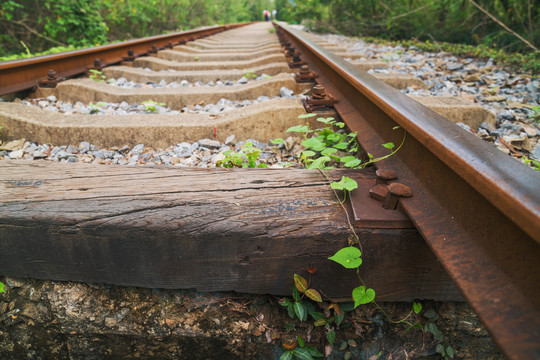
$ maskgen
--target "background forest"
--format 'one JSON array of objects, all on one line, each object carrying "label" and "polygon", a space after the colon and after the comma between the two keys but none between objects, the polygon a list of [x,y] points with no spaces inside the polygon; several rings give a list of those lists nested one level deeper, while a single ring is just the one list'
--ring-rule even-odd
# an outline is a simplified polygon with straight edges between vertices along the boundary
[{"label": "background forest", "polygon": [[[441,41],[493,47],[512,52],[535,52],[479,10],[468,0],[136,0],[0,0],[0,56],[19,54],[35,54],[54,47],[66,48],[98,45],[110,42],[147,36],[208,25],[261,20],[263,9],[277,9],[277,19],[293,23],[302,23],[317,31],[341,33],[347,35],[380,37],[395,40],[415,38],[420,40]],[[540,42],[540,7],[535,0],[476,0],[476,2],[513,30],[538,47]]]}]

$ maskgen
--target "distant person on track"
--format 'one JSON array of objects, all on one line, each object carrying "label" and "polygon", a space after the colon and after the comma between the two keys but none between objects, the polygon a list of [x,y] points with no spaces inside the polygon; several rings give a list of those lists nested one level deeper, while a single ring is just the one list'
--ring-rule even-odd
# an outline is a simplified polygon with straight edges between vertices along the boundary
[{"label": "distant person on track", "polygon": [[263,12],[263,14],[265,21],[270,21],[270,11],[265,9]]},{"label": "distant person on track", "polygon": [[272,16],[273,20],[277,20],[276,15],[277,15],[277,11],[278,10],[274,9],[272,11]]}]

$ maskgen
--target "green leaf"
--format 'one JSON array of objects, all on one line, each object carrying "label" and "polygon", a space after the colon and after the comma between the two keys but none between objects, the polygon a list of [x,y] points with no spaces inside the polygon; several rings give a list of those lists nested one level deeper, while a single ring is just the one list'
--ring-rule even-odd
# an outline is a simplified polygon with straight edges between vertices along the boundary
[{"label": "green leaf", "polygon": [[353,288],[352,295],[353,299],[355,303],[355,308],[359,306],[359,305],[366,304],[372,302],[375,298],[375,292],[373,289],[369,289],[368,287],[367,291],[365,286],[361,286],[354,289]]},{"label": "green leaf", "polygon": [[299,125],[291,127],[290,128],[285,131],[287,132],[296,132],[305,133],[309,131],[309,127],[306,125]]},{"label": "green leaf", "polygon": [[323,357],[325,356],[321,353],[314,347],[310,345],[307,345],[303,348],[307,351],[314,357]]},{"label": "green leaf", "polygon": [[328,331],[326,335],[327,341],[328,339],[329,344],[333,346],[335,342],[336,337],[336,333],[334,329],[333,329],[329,331]]},{"label": "green leaf", "polygon": [[354,247],[346,247],[341,249],[332,256],[327,259],[329,259],[336,262],[346,268],[353,269],[358,267],[362,264],[362,260],[360,257],[362,252],[358,248]]},{"label": "green leaf", "polygon": [[285,141],[281,138],[277,138],[269,141],[271,142],[271,143],[275,145],[281,144],[285,144]]},{"label": "green leaf", "polygon": [[325,165],[325,163],[331,160],[330,157],[326,156],[322,156],[313,161],[308,167],[308,169],[314,169],[323,168]]},{"label": "green leaf", "polygon": [[331,188],[333,189],[340,190],[344,190],[351,191],[359,187],[356,181],[348,177],[344,176],[343,176],[341,180],[338,182],[332,182],[331,184]]},{"label": "green leaf", "polygon": [[425,317],[429,319],[433,319],[437,317],[438,317],[438,315],[433,309],[429,309],[422,315]]},{"label": "green leaf", "polygon": [[307,312],[304,306],[301,302],[297,301],[296,301],[293,306],[294,306],[294,310],[299,320],[304,321],[308,320],[307,319]]},{"label": "green leaf", "polygon": [[347,340],[348,345],[351,347],[356,347],[358,346],[355,340],[351,339]]},{"label": "green leaf", "polygon": [[331,117],[327,118],[317,118],[317,121],[327,124],[332,123],[335,119]]},{"label": "green leaf", "polygon": [[388,143],[382,144],[382,146],[386,148],[391,150],[392,149],[395,147],[394,143],[390,142]]},{"label": "green leaf", "polygon": [[418,324],[415,324],[406,329],[406,331],[407,331],[414,328],[422,329],[423,327],[420,323],[416,323]]},{"label": "green leaf", "polygon": [[416,314],[419,314],[420,313],[422,309],[422,305],[421,303],[413,302],[413,309]]},{"label": "green leaf", "polygon": [[326,319],[322,318],[324,319],[317,319],[314,323],[314,325],[315,327],[320,326],[326,325]]},{"label": "green leaf", "polygon": [[0,282],[0,293],[4,293],[5,291],[5,286],[3,282]]},{"label": "green leaf", "polygon": [[307,285],[307,280],[301,276],[296,274],[294,274],[294,279],[295,285],[299,292],[303,293],[307,290],[308,284]]},{"label": "green leaf", "polygon": [[400,126],[396,126],[391,129],[395,130],[401,128]]},{"label": "green leaf", "polygon": [[295,348],[293,351],[294,356],[298,359],[303,360],[314,360],[311,354],[305,349],[300,347],[301,348]]},{"label": "green leaf", "polygon": [[299,301],[301,297],[300,293],[296,287],[294,287],[292,291],[293,297],[293,298],[295,301]]},{"label": "green leaf", "polygon": [[348,156],[347,156],[340,158],[340,162],[346,163],[350,161],[354,160],[357,158],[354,156],[350,155]]},{"label": "green leaf", "polygon": [[426,325],[425,323],[424,330],[427,332],[429,332],[433,334],[433,335],[438,331],[437,326],[433,323],[427,323]]},{"label": "green leaf", "polygon": [[288,298],[284,298],[282,299],[281,299],[277,302],[282,306],[287,307],[287,306],[292,303],[291,302]]},{"label": "green leaf", "polygon": [[302,152],[302,155],[306,157],[311,157],[316,155],[316,153],[310,150],[307,150]]},{"label": "green leaf", "polygon": [[324,149],[321,153],[323,155],[329,155],[334,153],[337,152],[337,149],[331,147],[329,148]]},{"label": "green leaf", "polygon": [[318,115],[314,113],[308,113],[306,114],[302,114],[297,117],[301,119],[305,118],[308,118],[313,117]]},{"label": "green leaf", "polygon": [[455,353],[452,347],[448,345],[445,350],[446,350],[446,353],[450,358],[454,358]]},{"label": "green leaf", "polygon": [[341,303],[340,306],[341,310],[346,312],[350,312],[354,310],[354,302],[344,302],[346,303]]},{"label": "green leaf", "polygon": [[339,351],[344,351],[346,349],[348,345],[346,341],[342,340],[339,347]]},{"label": "green leaf", "polygon": [[334,142],[335,142],[339,141],[340,137],[340,134],[336,133],[332,133],[330,134],[325,138],[329,141]]},{"label": "green leaf", "polygon": [[334,146],[333,147],[341,150],[345,150],[348,146],[348,142],[341,142],[337,144],[332,145]]},{"label": "green leaf", "polygon": [[320,294],[314,289],[309,289],[305,291],[305,295],[312,300],[318,302],[322,302],[322,298]]},{"label": "green leaf", "polygon": [[305,139],[307,140],[302,141],[301,145],[305,147],[307,149],[312,149],[316,151],[321,151],[325,149],[325,145],[317,138],[313,137],[314,138]]},{"label": "green leaf", "polygon": [[279,359],[280,360],[291,360],[293,359],[293,355],[291,351],[289,350],[285,350],[281,355]]},{"label": "green leaf", "polygon": [[344,164],[344,166],[349,168],[353,168],[361,164],[361,160],[357,159],[355,159],[350,161],[349,161]]},{"label": "green leaf", "polygon": [[338,126],[340,128],[344,128],[345,124],[346,123],[340,122],[336,122],[334,125]]},{"label": "green leaf", "polygon": [[293,303],[289,303],[287,307],[287,311],[290,318],[293,319],[294,319],[295,315]]},{"label": "green leaf", "polygon": [[345,315],[345,313],[343,312],[339,315],[338,313],[335,317],[335,322],[337,326],[341,325],[342,321],[343,322]]},{"label": "green leaf", "polygon": [[444,335],[441,331],[437,329],[433,334],[434,338],[438,341],[443,341],[444,339]]},{"label": "green leaf", "polygon": [[349,351],[347,351],[344,355],[344,360],[350,360],[352,356],[352,353]]},{"label": "green leaf", "polygon": [[436,348],[436,352],[437,352],[443,355],[445,354],[444,346],[441,344],[437,344]]},{"label": "green leaf", "polygon": [[268,165],[264,163],[262,163],[258,165],[257,168],[268,168]]},{"label": "green leaf", "polygon": [[323,314],[320,312],[313,311],[309,311],[309,313],[315,321],[316,320],[323,319],[325,318],[324,314]]},{"label": "green leaf", "polygon": [[297,337],[297,342],[300,347],[303,348],[305,346],[305,342],[303,338],[300,336]]}]

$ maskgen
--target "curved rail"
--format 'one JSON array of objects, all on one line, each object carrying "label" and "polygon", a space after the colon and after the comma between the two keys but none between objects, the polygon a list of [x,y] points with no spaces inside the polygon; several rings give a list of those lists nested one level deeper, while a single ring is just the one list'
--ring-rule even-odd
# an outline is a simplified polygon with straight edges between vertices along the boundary
[{"label": "curved rail", "polygon": [[529,359],[540,358],[540,277],[540,177],[531,169],[521,164],[432,111],[387,85],[359,70],[311,41],[298,31],[276,24],[278,31],[290,41],[310,68],[321,75],[317,82],[339,101],[334,107],[352,131],[358,131],[358,140],[365,150],[376,156],[383,155],[380,144],[390,141],[399,143],[404,133],[392,130],[397,124],[409,133],[404,147],[394,156],[377,164],[377,168],[396,170],[400,181],[410,186],[414,193],[413,197],[400,199],[401,205],[503,351],[510,359]]},{"label": "curved rail", "polygon": [[249,24],[249,23],[205,27],[187,31],[155,36],[106,45],[61,53],[5,62],[0,62],[0,96],[32,88],[37,85],[40,80],[46,78],[48,70],[54,70],[57,78],[64,78],[81,74],[94,67],[94,60],[99,58],[103,65],[109,65],[121,62],[128,57],[128,51],[133,51],[132,57],[136,57],[147,54],[155,48],[161,49],[183,43],[231,29]]}]

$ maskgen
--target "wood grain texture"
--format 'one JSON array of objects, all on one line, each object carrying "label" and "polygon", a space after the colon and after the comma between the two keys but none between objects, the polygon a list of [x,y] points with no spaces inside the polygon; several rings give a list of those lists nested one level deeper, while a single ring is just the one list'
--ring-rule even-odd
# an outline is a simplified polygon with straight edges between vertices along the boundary
[{"label": "wood grain texture", "polygon": [[[250,293],[290,294],[293,273],[304,274],[311,263],[318,268],[312,284],[330,297],[347,297],[353,287],[358,286],[354,271],[347,271],[326,258],[347,244],[348,228],[345,216],[321,174],[315,171],[277,169],[215,169],[102,166],[44,162],[2,161],[0,168],[0,273],[7,275],[59,280],[72,280],[158,288],[193,288],[203,291],[234,291]],[[363,229],[357,229],[365,251],[361,274],[365,281],[376,290],[381,300],[403,301],[419,298],[447,300],[462,298],[416,231],[412,229]],[[370,171],[356,172],[336,170],[330,173],[331,178],[339,178],[344,174],[356,176],[374,176]]]}]

